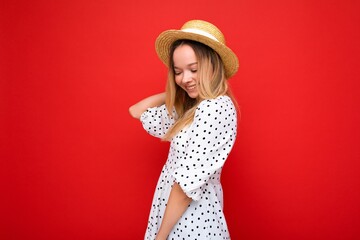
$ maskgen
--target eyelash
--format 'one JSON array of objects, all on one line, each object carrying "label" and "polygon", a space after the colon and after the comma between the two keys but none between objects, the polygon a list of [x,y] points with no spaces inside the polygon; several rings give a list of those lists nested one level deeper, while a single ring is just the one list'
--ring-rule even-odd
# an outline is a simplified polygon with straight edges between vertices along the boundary
[{"label": "eyelash", "polygon": [[[197,71],[197,69],[189,70],[193,73],[196,73]],[[183,72],[174,72],[175,75],[179,75]]]}]

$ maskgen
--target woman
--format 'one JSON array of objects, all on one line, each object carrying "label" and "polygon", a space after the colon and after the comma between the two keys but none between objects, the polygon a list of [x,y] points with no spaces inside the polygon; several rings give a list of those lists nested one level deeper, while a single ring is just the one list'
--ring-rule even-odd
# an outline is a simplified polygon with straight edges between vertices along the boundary
[{"label": "woman", "polygon": [[225,40],[220,30],[210,23],[199,20],[193,20],[184,24],[181,30],[169,30],[160,34],[156,41],[156,50],[159,57],[169,68],[166,92],[151,96],[130,107],[129,111],[132,116],[141,120],[144,128],[152,135],[171,142],[168,158],[161,173],[154,196],[145,238],[153,240],[178,239],[230,239],[223,211],[223,197],[220,177],[222,168],[233,146],[236,137],[237,117],[233,98],[228,87],[227,80],[237,72],[238,62],[236,55],[225,45]]}]

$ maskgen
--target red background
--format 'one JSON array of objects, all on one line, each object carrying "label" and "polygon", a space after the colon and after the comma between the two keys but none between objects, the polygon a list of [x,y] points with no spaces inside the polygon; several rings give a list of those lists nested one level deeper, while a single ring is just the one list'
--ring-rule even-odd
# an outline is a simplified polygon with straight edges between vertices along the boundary
[{"label": "red background", "polygon": [[99,1],[1,1],[0,8],[0,140],[1,207],[0,239],[142,239],[156,182],[167,154],[168,145],[146,134],[139,122],[128,116],[128,107],[145,96],[163,91],[165,85],[166,69],[157,58],[154,48],[154,40],[161,31],[171,28],[178,28],[189,19],[203,19],[215,23],[225,34],[228,44],[238,55],[241,66],[237,75],[230,81],[242,111],[237,142],[224,169],[225,212],[232,238],[245,240],[260,239],[360,239],[360,160],[360,63],[360,6],[359,1],[300,1],[284,0],[272,1],[260,0],[204,1]]}]

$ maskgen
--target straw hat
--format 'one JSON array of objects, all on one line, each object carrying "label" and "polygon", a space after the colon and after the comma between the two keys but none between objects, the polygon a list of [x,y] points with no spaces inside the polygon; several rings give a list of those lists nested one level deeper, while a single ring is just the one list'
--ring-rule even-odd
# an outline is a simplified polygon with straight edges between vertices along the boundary
[{"label": "straw hat", "polygon": [[180,30],[168,30],[161,33],[156,40],[155,45],[156,51],[159,57],[164,64],[168,66],[169,62],[170,48],[173,42],[177,40],[184,39],[196,41],[204,44],[208,46],[217,52],[221,58],[224,64],[226,77],[229,78],[234,75],[237,71],[239,66],[238,59],[234,52],[226,46],[224,35],[222,33],[217,27],[210,23],[202,20],[192,20],[185,23]]}]

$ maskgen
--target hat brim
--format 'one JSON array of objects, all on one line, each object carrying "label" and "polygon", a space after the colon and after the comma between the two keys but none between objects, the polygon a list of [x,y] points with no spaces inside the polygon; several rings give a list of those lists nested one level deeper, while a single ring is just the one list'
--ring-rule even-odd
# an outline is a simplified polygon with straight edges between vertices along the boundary
[{"label": "hat brim", "polygon": [[169,63],[170,51],[171,44],[177,40],[183,39],[196,41],[204,44],[208,46],[217,52],[221,58],[224,64],[225,72],[226,77],[229,78],[233,76],[237,71],[239,67],[238,59],[234,52],[229,48],[225,45],[208,37],[199,34],[187,32],[180,30],[168,30],[161,33],[158,37],[155,42],[155,48],[159,58],[168,68]]}]

